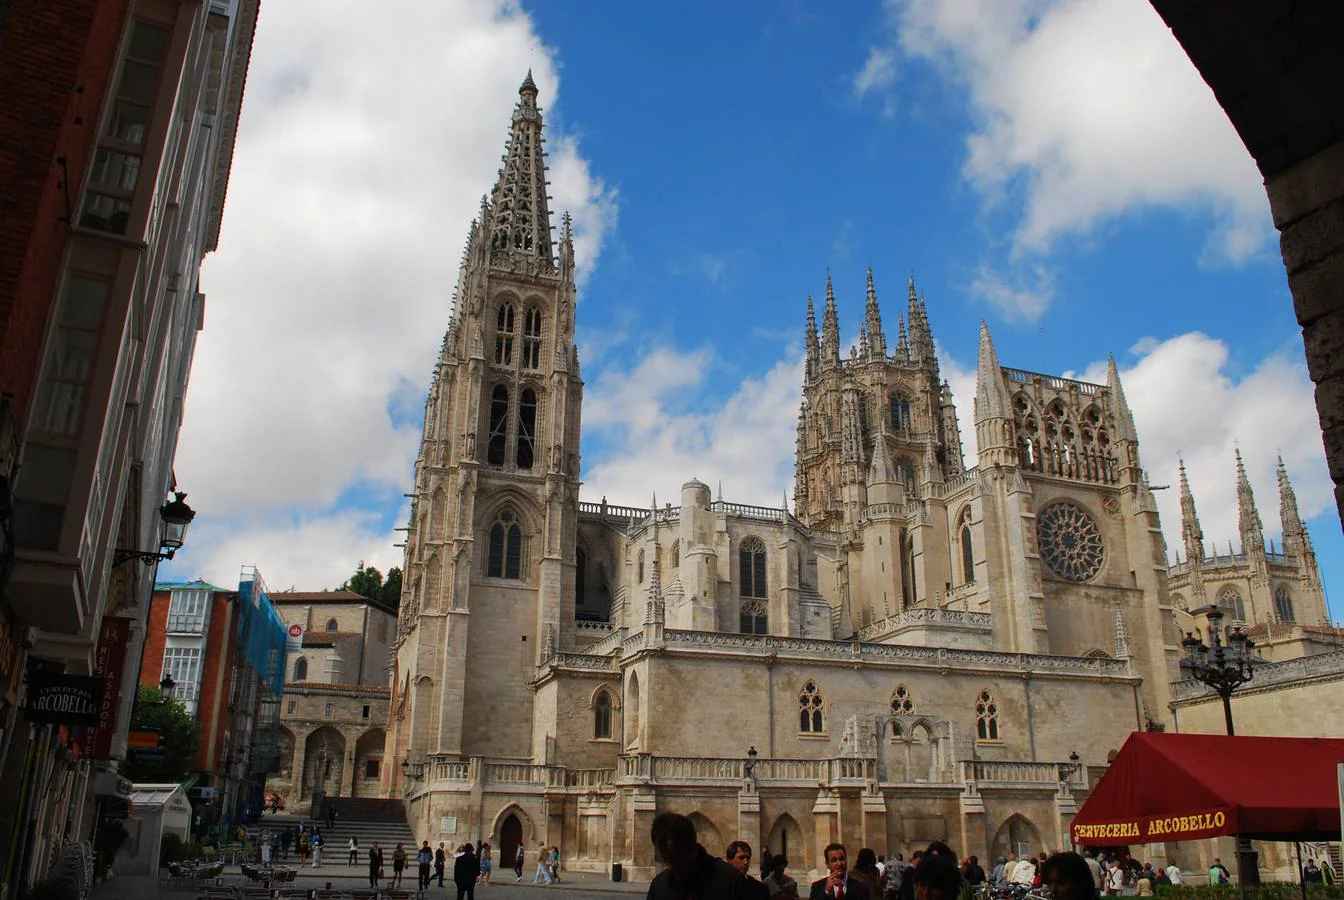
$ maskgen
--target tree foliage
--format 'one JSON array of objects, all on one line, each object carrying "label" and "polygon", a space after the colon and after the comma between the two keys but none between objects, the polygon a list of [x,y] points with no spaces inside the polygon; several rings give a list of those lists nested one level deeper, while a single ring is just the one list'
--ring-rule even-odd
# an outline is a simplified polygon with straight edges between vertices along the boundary
[{"label": "tree foliage", "polygon": [[194,770],[194,757],[200,741],[199,723],[187,711],[181,702],[164,698],[159,688],[141,685],[138,689],[138,697],[131,721],[132,730],[157,731],[161,737],[163,756],[157,759],[151,754],[141,754],[128,759],[125,776],[135,782],[180,782]]},{"label": "tree foliage", "polygon": [[341,588],[361,595],[395,612],[399,608],[402,579],[402,573],[399,567],[390,568],[385,578],[381,571],[375,567],[366,565],[361,560],[353,576],[340,586]]}]

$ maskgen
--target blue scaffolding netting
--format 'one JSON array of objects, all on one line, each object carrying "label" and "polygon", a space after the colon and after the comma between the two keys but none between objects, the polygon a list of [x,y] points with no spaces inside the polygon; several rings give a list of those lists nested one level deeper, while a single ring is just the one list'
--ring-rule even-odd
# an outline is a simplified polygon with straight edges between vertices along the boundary
[{"label": "blue scaffolding netting", "polygon": [[283,689],[286,629],[274,607],[260,573],[253,567],[245,567],[240,578],[239,588],[238,651],[247,666],[255,672],[258,680],[257,715],[252,732],[251,773],[262,774],[269,771],[275,763],[279,725],[280,701]]}]

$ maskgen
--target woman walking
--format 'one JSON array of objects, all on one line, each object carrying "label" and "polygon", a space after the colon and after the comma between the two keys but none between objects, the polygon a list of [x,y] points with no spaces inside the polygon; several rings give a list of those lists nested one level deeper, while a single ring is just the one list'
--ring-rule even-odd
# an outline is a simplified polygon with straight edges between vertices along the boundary
[{"label": "woman walking", "polygon": [[351,836],[348,842],[348,858],[347,867],[353,866],[358,862],[359,849],[357,836]]},{"label": "woman walking", "polygon": [[479,857],[479,861],[480,873],[478,883],[483,884],[489,884],[492,870],[492,851],[491,846],[488,842],[484,842],[481,846]]},{"label": "woman walking", "polygon": [[520,842],[518,846],[514,862],[514,869],[516,876],[516,883],[522,882],[523,874],[525,852],[523,844]]},{"label": "woman walking", "polygon": [[398,842],[393,853],[393,867],[394,873],[392,883],[392,887],[400,887],[402,882],[403,872],[406,866],[407,860],[407,855],[402,842]]}]

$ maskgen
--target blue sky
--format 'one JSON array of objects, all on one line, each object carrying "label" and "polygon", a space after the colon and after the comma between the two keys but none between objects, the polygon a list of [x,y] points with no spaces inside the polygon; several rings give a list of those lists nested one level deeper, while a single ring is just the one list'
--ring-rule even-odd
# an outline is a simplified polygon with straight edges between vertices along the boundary
[{"label": "blue sky", "polygon": [[[844,336],[853,339],[862,313],[865,267],[872,265],[888,328],[893,331],[912,271],[923,294],[972,453],[969,413],[978,322],[988,321],[1004,365],[1098,380],[1112,352],[1126,381],[1153,484],[1174,484],[1176,454],[1185,456],[1209,541],[1236,541],[1232,448],[1240,442],[1270,538],[1279,540],[1274,455],[1284,454],[1330,585],[1343,547],[1296,325],[1258,173],[1203,83],[1147,5],[1126,0],[913,0],[896,3],[621,4],[498,4],[457,1],[386,9],[297,2],[267,6],[260,18],[220,248],[204,267],[207,310],[179,456],[178,479],[201,509],[191,544],[164,574],[231,580],[240,564],[257,564],[275,589],[334,587],[360,559],[393,566],[428,377],[447,318],[458,256],[479,196],[491,187],[518,82],[533,68],[547,118],[556,211],[572,210],[580,236],[579,340],[584,379],[584,498],[645,504],[653,492],[669,499],[690,475],[722,485],[729,500],[777,505],[790,484],[805,301],[833,273]],[[1159,494],[1169,545],[1179,542],[1174,490]]]}]

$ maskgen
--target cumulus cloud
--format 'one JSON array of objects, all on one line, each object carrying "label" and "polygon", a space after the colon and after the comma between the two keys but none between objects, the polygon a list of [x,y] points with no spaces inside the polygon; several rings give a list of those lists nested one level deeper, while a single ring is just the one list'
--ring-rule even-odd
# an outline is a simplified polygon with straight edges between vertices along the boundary
[{"label": "cumulus cloud", "polygon": [[697,403],[712,381],[722,377],[723,364],[709,347],[687,350],[663,347],[642,354],[642,361],[629,372],[609,368],[586,393],[584,411],[585,440],[596,437],[601,449],[586,463],[584,498],[592,501],[604,495],[612,503],[646,506],[655,490],[665,501],[678,502],[680,485],[694,476],[715,488],[722,481],[726,500],[775,506],[787,491],[791,499],[796,427],[802,380],[802,350],[789,352],[760,377],[747,378],[725,397]]},{"label": "cumulus cloud", "polygon": [[[231,578],[240,562],[256,563],[272,582],[309,587],[338,583],[359,559],[384,559],[394,539],[389,524],[350,511],[350,505],[393,509],[408,484],[418,437],[421,400],[449,314],[459,253],[469,223],[495,179],[518,86],[530,66],[547,114],[554,217],[567,210],[574,215],[580,278],[594,265],[616,218],[616,195],[594,174],[574,134],[558,128],[559,64],[516,3],[459,1],[332,5],[297,1],[267,5],[260,15],[218,252],[207,259],[201,280],[208,307],[195,361],[176,470],[202,516],[177,571]],[[325,542],[333,552],[293,553],[285,548]],[[224,572],[207,569],[204,559],[217,560]]]},{"label": "cumulus cloud", "polygon": [[[1137,345],[1137,358],[1120,368],[1122,381],[1139,431],[1141,457],[1152,483],[1172,486],[1156,493],[1170,552],[1181,550],[1177,458],[1184,458],[1206,540],[1227,553],[1229,539],[1240,549],[1237,514],[1234,451],[1239,447],[1258,503],[1267,539],[1280,536],[1275,460],[1281,454],[1296,489],[1301,513],[1308,519],[1333,507],[1333,487],[1326,464],[1312,386],[1296,346],[1270,354],[1241,376],[1232,375],[1228,348],[1223,342],[1197,331],[1158,341],[1146,338]],[[1096,361],[1081,376],[1084,380],[1105,383],[1105,361]]]},{"label": "cumulus cloud", "polygon": [[1006,214],[1011,222],[1010,254],[1017,257],[1049,254],[1061,237],[1085,235],[1124,216],[1150,208],[1172,208],[1206,215],[1212,224],[1201,259],[1208,264],[1240,263],[1267,247],[1273,234],[1266,198],[1256,166],[1205,83],[1149,4],[1127,0],[887,0],[885,37],[875,44],[854,85],[872,93],[895,82],[895,73],[879,79],[883,60],[899,58],[901,64],[926,66],[966,95],[970,122],[963,173],[993,212]]}]

